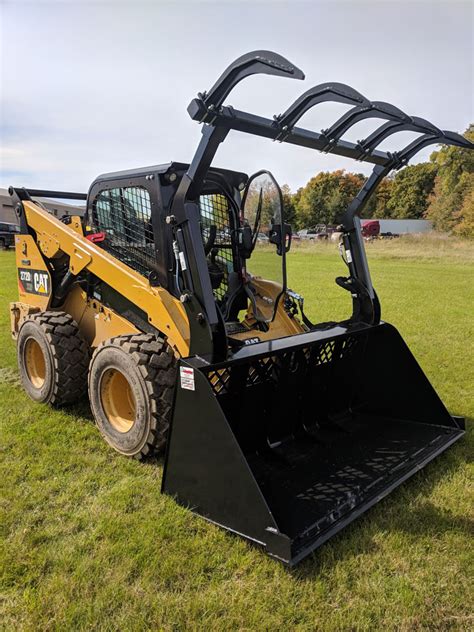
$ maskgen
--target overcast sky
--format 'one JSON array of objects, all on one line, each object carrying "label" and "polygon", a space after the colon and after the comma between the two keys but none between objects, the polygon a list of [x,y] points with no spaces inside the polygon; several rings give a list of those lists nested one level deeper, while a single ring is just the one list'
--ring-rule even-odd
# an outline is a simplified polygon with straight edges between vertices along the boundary
[{"label": "overcast sky", "polygon": [[[268,116],[282,112],[296,97],[311,86],[326,81],[346,82],[371,99],[391,102],[409,114],[425,117],[441,128],[462,132],[473,120],[473,2],[358,1],[268,2],[161,2],[42,1],[0,0],[1,34],[0,186],[12,185],[84,191],[99,173],[172,161],[189,161],[200,138],[200,127],[189,118],[185,108],[196,93],[209,88],[228,63],[245,52],[265,48],[282,54],[307,74],[304,82],[260,75],[248,79],[236,88],[228,100],[235,107]],[[215,164],[251,173],[265,166],[274,172],[278,180],[296,189],[318,171],[342,168],[367,173],[370,167],[348,160],[232,132],[219,151]],[[348,107],[324,104],[310,112],[300,123],[319,131],[338,117]],[[360,123],[345,139],[356,140],[365,137],[377,123]],[[406,133],[380,147],[394,150],[414,138]],[[426,159],[431,151],[427,148],[417,159]]]}]

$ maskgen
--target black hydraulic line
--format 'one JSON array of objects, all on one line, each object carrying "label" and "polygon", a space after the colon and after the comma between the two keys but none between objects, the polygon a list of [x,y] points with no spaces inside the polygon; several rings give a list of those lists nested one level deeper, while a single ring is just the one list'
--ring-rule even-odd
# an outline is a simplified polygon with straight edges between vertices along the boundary
[{"label": "black hydraulic line", "polygon": [[69,269],[68,269],[65,274],[54,293],[51,306],[56,307],[62,304],[72,284],[78,277]]}]

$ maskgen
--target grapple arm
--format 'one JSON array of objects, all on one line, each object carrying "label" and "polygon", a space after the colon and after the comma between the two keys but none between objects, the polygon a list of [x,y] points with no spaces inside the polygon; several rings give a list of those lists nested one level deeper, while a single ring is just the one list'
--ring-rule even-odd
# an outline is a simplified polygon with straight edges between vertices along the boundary
[{"label": "grapple arm", "polygon": [[[189,104],[188,111],[192,119],[204,124],[202,139],[186,175],[183,179],[173,205],[173,213],[182,229],[188,251],[194,255],[202,250],[202,244],[191,243],[189,220],[198,214],[196,202],[205,177],[219,146],[232,130],[351,158],[373,164],[375,169],[343,215],[341,223],[346,251],[350,253],[350,275],[364,291],[364,296],[353,296],[356,306],[357,320],[375,324],[380,318],[380,311],[371,280],[360,229],[360,214],[382,180],[391,170],[401,168],[419,151],[430,144],[443,143],[469,148],[474,145],[455,132],[443,131],[425,119],[407,114],[392,104],[381,101],[372,101],[346,84],[333,82],[316,85],[302,94],[281,114],[268,118],[235,109],[224,102],[237,83],[254,74],[268,74],[282,77],[304,79],[304,73],[286,59],[270,51],[255,51],[237,58],[222,74],[209,91],[200,94]],[[318,132],[295,126],[307,111],[323,102],[337,102],[353,106],[327,129]],[[199,266],[196,255],[196,265],[192,265],[194,289],[188,293],[197,298],[196,305],[202,305],[211,326],[221,331],[208,282],[205,278],[207,269],[203,262]],[[381,152],[378,147],[385,139],[402,131],[411,131],[422,135],[399,152]],[[365,119],[383,119],[383,123],[364,140],[352,143],[343,138],[354,125]],[[215,341],[203,340],[203,344],[192,348],[192,352],[202,355],[216,347]],[[190,339],[199,340],[198,332]],[[196,319],[189,316],[191,323]]]}]

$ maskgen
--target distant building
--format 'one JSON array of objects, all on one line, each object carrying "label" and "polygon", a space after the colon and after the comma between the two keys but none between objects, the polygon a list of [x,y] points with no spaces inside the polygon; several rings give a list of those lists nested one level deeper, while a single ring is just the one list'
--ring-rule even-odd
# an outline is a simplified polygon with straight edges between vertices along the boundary
[{"label": "distant building", "polygon": [[9,195],[7,189],[0,189],[0,222],[13,223],[17,224],[18,220],[14,209],[12,199]]},{"label": "distant building", "polygon": [[379,219],[381,233],[386,233],[390,232],[394,234],[423,233],[433,230],[432,222],[421,219]]},{"label": "distant building", "polygon": [[[33,198],[36,199],[44,205],[50,213],[59,218],[65,215],[83,215],[85,211],[85,206],[72,205],[52,199],[42,198]],[[7,189],[0,188],[0,222],[4,222],[17,224],[18,222],[14,208],[12,199],[9,194]]]}]

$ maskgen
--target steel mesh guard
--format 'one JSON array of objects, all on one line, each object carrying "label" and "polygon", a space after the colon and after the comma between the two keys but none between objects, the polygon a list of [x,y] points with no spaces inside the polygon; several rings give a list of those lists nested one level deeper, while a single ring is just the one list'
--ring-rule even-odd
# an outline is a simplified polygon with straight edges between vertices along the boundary
[{"label": "steel mesh guard", "polygon": [[224,274],[224,278],[219,287],[214,290],[214,295],[218,302],[222,300],[228,289],[228,274],[234,270],[234,258],[232,240],[231,210],[227,198],[221,194],[212,194],[210,195],[201,195],[199,201],[201,220],[201,230],[204,243],[208,241],[212,226],[216,226],[216,235],[213,247],[209,256],[212,261],[218,264]]},{"label": "steel mesh guard", "polygon": [[[239,384],[251,387],[271,382],[277,389],[282,373],[298,374],[303,376],[317,366],[349,358],[355,350],[363,344],[361,340],[350,336],[336,344],[336,340],[328,340],[314,346],[258,358],[249,363],[244,369],[245,380],[240,379]],[[230,378],[234,370],[238,370],[241,376],[243,368],[229,366],[221,369],[212,369],[206,373],[208,381],[216,395],[223,395],[229,392],[231,384]]]},{"label": "steel mesh guard", "polygon": [[93,211],[94,224],[101,230],[107,235],[102,247],[115,257],[132,268],[145,276],[156,267],[154,238],[151,220],[151,202],[149,193],[144,187],[134,186],[132,187],[115,188],[101,191],[94,202]]}]

